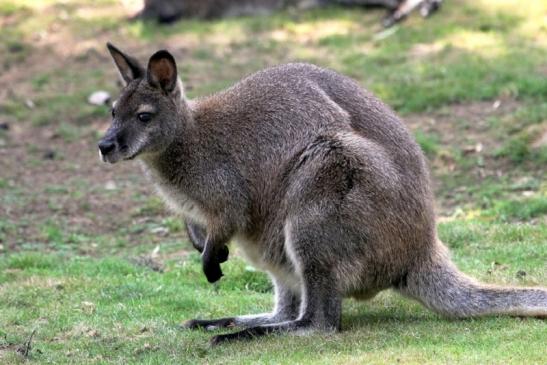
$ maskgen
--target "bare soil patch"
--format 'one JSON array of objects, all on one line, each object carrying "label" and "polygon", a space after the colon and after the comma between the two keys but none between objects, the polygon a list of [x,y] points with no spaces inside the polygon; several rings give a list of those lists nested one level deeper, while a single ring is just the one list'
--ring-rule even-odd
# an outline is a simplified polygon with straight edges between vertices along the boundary
[{"label": "bare soil patch", "polygon": [[[502,173],[507,166],[503,161],[491,158],[491,153],[502,145],[504,141],[492,134],[492,129],[488,119],[492,117],[498,117],[515,112],[522,105],[515,99],[500,99],[493,101],[481,101],[445,106],[439,110],[428,113],[412,114],[405,117],[408,126],[414,131],[420,131],[433,134],[438,137],[441,146],[458,148],[465,154],[475,154],[484,156],[487,160],[488,167],[482,166],[487,170],[499,168]],[[447,155],[442,153],[432,161],[432,167],[436,169],[444,169],[453,170],[457,168]],[[484,171],[480,174],[489,174],[493,171]]]}]

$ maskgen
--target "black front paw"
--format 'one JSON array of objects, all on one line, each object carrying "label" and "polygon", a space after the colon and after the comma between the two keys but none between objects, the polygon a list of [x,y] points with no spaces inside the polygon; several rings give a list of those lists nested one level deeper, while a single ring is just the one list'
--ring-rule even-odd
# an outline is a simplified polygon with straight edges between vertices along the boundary
[{"label": "black front paw", "polygon": [[228,260],[229,252],[228,246],[225,245],[218,251],[217,255],[217,259],[219,263],[223,263],[227,261]]},{"label": "black front paw", "polygon": [[223,275],[220,265],[220,263],[216,260],[212,260],[214,261],[207,262],[203,262],[203,271],[209,283],[213,283],[219,280]]}]

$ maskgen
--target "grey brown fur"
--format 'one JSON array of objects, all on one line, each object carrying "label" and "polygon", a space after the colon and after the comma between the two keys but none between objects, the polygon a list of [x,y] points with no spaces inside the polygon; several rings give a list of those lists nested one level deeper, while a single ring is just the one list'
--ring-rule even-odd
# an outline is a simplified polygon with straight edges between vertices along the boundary
[{"label": "grey brown fur", "polygon": [[547,290],[543,288],[506,288],[481,284],[459,272],[450,260],[447,250],[437,237],[432,196],[425,158],[405,126],[392,110],[349,78],[309,64],[288,64],[266,69],[247,77],[229,89],[208,97],[191,101],[185,98],[173,57],[165,50],[151,56],[147,70],[109,44],[109,49],[126,84],[115,106],[112,125],[99,144],[103,160],[111,162],[138,157],[147,175],[170,206],[186,218],[194,245],[202,252],[203,268],[209,281],[217,281],[221,277],[220,263],[228,257],[226,245],[233,238],[250,263],[270,274],[275,286],[276,306],[271,314],[188,321],[188,328],[247,327],[239,332],[214,337],[213,342],[250,337],[277,331],[335,331],[340,329],[341,303],[343,297],[370,298],[380,291],[391,287],[437,312],[450,317],[465,317],[498,314],[525,316],[547,316]]},{"label": "grey brown fur", "polygon": [[406,17],[415,9],[419,8],[422,16],[427,17],[438,9],[443,0],[145,0],[144,8],[138,16],[143,18],[154,19],[165,23],[172,22],[180,18],[200,18],[204,19],[248,15],[264,15],[287,7],[301,9],[308,9],[333,4],[338,4],[348,6],[373,6],[387,8],[390,14],[384,19],[384,26],[390,26]]}]

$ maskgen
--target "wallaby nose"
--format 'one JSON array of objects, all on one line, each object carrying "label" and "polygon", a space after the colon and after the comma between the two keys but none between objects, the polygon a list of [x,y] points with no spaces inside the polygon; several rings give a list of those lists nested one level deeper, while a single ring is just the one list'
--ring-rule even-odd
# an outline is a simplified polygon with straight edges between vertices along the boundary
[{"label": "wallaby nose", "polygon": [[103,141],[103,140],[99,142],[98,147],[99,148],[102,155],[105,156],[109,153],[114,150],[115,146],[115,143],[110,141]]}]

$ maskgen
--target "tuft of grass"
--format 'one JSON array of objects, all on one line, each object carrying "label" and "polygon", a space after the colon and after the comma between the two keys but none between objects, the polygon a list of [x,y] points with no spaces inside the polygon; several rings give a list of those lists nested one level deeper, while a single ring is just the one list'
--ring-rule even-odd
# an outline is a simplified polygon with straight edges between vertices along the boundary
[{"label": "tuft of grass", "polygon": [[436,155],[439,150],[439,137],[434,134],[426,134],[418,130],[415,134],[415,138],[418,143],[425,154],[430,158]]},{"label": "tuft of grass", "polygon": [[497,150],[495,155],[499,157],[508,157],[512,161],[516,163],[520,163],[530,158],[531,154],[530,144],[528,138],[521,136],[515,138],[511,138],[498,150]]},{"label": "tuft of grass", "polygon": [[492,216],[502,221],[518,220],[523,221],[528,221],[534,218],[547,216],[547,196],[538,196],[536,197],[518,200],[503,200],[497,201],[491,209],[485,213],[488,216]]},{"label": "tuft of grass", "polygon": [[502,147],[495,151],[494,155],[497,157],[504,157],[508,158],[513,162],[518,164],[527,161],[532,161],[541,164],[547,163],[547,147],[544,146],[537,148],[532,147],[533,136],[526,131],[509,138],[503,145]]},{"label": "tuft of grass", "polygon": [[23,255],[14,255],[2,260],[2,269],[12,269],[27,270],[27,271],[36,269],[41,270],[53,269],[59,265],[61,261],[60,257],[48,255],[37,253],[27,253]]}]

